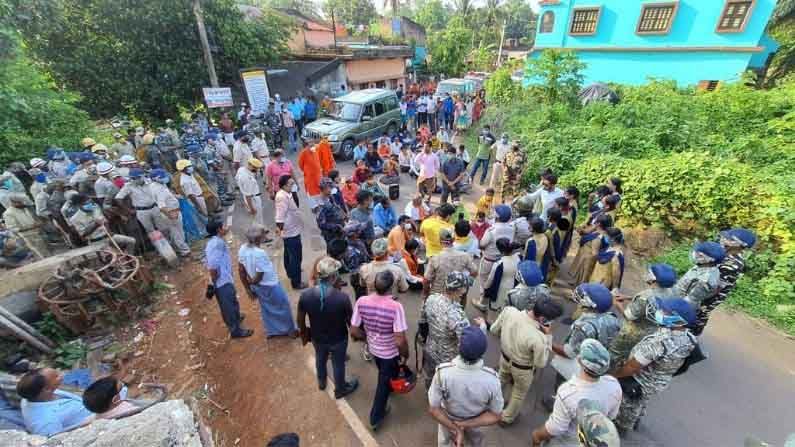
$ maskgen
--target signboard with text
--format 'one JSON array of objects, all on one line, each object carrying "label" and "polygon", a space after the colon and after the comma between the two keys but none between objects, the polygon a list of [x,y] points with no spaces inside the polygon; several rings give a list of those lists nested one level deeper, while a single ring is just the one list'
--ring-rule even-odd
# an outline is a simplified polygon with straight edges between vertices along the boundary
[{"label": "signboard with text", "polygon": [[222,88],[203,88],[204,98],[208,108],[234,107],[234,103],[232,97],[231,88],[226,87]]},{"label": "signboard with text", "polygon": [[253,114],[257,115],[267,112],[270,98],[269,89],[267,81],[266,70],[263,68],[255,68],[253,69],[245,69],[240,71],[241,76],[247,95],[248,103],[251,107]]}]

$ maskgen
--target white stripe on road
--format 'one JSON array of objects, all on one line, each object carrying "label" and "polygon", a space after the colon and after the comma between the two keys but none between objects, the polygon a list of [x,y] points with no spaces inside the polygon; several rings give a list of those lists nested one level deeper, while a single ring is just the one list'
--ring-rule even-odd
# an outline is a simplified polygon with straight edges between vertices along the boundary
[{"label": "white stripe on road", "polygon": [[[338,409],[364,447],[379,447],[378,443],[349,404],[346,399],[335,399],[331,387],[327,387],[326,394],[335,401]],[[311,371],[314,377],[316,373],[315,355],[307,355],[307,366]]]}]

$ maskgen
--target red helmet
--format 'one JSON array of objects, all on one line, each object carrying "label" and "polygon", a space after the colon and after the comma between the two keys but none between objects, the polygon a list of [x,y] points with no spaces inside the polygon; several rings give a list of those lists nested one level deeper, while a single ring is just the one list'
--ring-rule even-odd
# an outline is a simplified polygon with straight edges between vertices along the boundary
[{"label": "red helmet", "polygon": [[404,364],[399,366],[398,373],[396,377],[390,380],[390,384],[392,391],[398,394],[406,394],[412,391],[416,385],[416,374],[410,370],[408,366]]}]

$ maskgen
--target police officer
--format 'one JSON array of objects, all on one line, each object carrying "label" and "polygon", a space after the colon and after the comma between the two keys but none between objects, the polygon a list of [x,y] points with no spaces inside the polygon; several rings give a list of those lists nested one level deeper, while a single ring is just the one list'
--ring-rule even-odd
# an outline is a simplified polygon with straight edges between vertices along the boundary
[{"label": "police officer", "polygon": [[503,174],[502,179],[502,188],[501,199],[503,203],[511,201],[520,191],[521,178],[524,168],[526,159],[524,151],[515,143],[505,157]]},{"label": "police officer", "polygon": [[526,195],[523,195],[515,199],[512,202],[513,213],[517,216],[512,223],[515,229],[514,242],[523,248],[532,235],[530,223],[530,220],[533,216],[533,210],[535,202],[531,198]]},{"label": "police officer", "polygon": [[548,286],[544,282],[543,275],[538,265],[533,261],[526,260],[519,263],[517,267],[516,280],[517,286],[507,293],[507,305],[523,311],[532,309],[536,301],[543,297],[551,297],[551,292]]},{"label": "police officer", "polygon": [[198,180],[194,176],[194,164],[189,160],[181,159],[176,161],[176,168],[179,173],[179,185],[182,193],[193,205],[200,214],[204,216],[208,216],[208,206],[203,195],[203,192]]},{"label": "police officer", "polygon": [[88,196],[81,194],[77,194],[70,199],[77,210],[74,215],[70,218],[69,222],[85,242],[91,245],[95,245],[106,246],[110,244],[110,239],[124,251],[130,253],[134,252],[136,243],[134,238],[122,235],[111,234],[107,227],[106,220],[102,213],[101,208],[94,203]]},{"label": "police officer", "polygon": [[536,302],[531,309],[521,310],[511,307],[504,308],[497,319],[490,327],[490,332],[500,338],[501,356],[499,367],[499,378],[502,386],[513,384],[510,399],[502,415],[500,425],[511,425],[518,416],[524,400],[532,384],[535,370],[546,365],[551,347],[551,322],[562,315],[562,306],[548,298],[542,298]]},{"label": "police officer", "polygon": [[482,358],[487,349],[487,336],[478,328],[471,326],[462,331],[458,354],[451,362],[441,364],[437,367],[428,395],[431,416],[439,423],[438,434],[438,445],[446,447],[461,445],[471,447],[481,447],[485,445],[484,435],[479,428],[496,424],[500,419],[504,402],[500,385],[496,372],[492,369],[484,366]]},{"label": "police officer", "polygon": [[720,243],[727,254],[718,267],[719,271],[720,289],[717,294],[702,301],[700,306],[697,310],[697,322],[691,329],[692,333],[697,336],[701,335],[709,319],[709,314],[725,300],[736,285],[737,281],[745,269],[744,251],[750,249],[755,245],[756,237],[752,231],[742,228],[736,228],[720,232]]},{"label": "police officer", "polygon": [[[426,387],[430,387],[434,372],[439,364],[451,361],[457,354],[459,342],[463,330],[471,325],[460,303],[461,297],[467,294],[471,279],[467,272],[453,271],[446,275],[445,288],[444,293],[434,293],[425,300],[421,308],[419,323],[420,336],[424,343],[423,356],[423,369],[426,379]],[[485,321],[477,319],[477,324],[485,331]]]},{"label": "police officer", "polygon": [[73,164],[67,157],[63,149],[55,149],[50,157],[50,160],[48,164],[48,169],[55,177],[64,179],[69,176],[69,171]]},{"label": "police officer", "polygon": [[262,204],[262,200],[259,182],[257,180],[256,174],[263,166],[262,162],[258,159],[254,158],[250,158],[246,164],[238,169],[235,178],[243,199],[243,203],[246,210],[256,224],[264,224]]},{"label": "police officer", "polygon": [[656,298],[654,303],[656,310],[653,315],[654,321],[659,328],[654,333],[646,337],[632,349],[629,360],[611,374],[622,384],[623,396],[619,414],[615,422],[620,431],[626,432],[635,428],[650,398],[668,387],[674,375],[684,363],[696,346],[697,342],[696,337],[686,328],[696,322],[696,309],[687,301],[680,298],[672,298],[662,299]]},{"label": "police officer", "polygon": [[[496,221],[493,226],[488,229],[480,240],[479,246],[482,251],[482,257],[480,262],[478,275],[480,280],[481,287],[486,284],[493,266],[499,259],[501,254],[496,245],[496,241],[503,238],[513,242],[515,230],[513,226],[510,222],[512,215],[511,208],[507,205],[497,205],[494,209],[496,216]],[[480,310],[485,312],[487,310],[485,297],[482,290],[477,299],[473,301],[473,305]]]},{"label": "police officer", "polygon": [[152,184],[147,182],[142,169],[138,168],[133,168],[129,170],[130,182],[126,183],[116,195],[115,199],[122,200],[130,196],[132,206],[135,210],[136,217],[148,234],[157,229],[157,223],[160,213],[152,188]]},{"label": "police officer", "polygon": [[582,344],[577,360],[580,366],[580,370],[578,374],[560,386],[552,413],[545,424],[534,430],[532,434],[532,440],[533,446],[540,446],[543,441],[550,441],[545,446],[571,446],[576,444],[578,438],[576,414],[580,404],[584,400],[592,400],[600,411],[613,419],[617,416],[622,398],[622,391],[618,382],[614,377],[607,375],[610,364],[610,355],[606,348],[595,339],[587,339]]},{"label": "police officer", "polygon": [[332,240],[342,237],[344,227],[346,218],[346,213],[331,197],[332,191],[336,184],[329,178],[325,177],[320,180],[320,196],[319,205],[317,209],[316,221],[321,233],[327,244]]},{"label": "police officer", "polygon": [[629,302],[621,295],[616,296],[616,307],[623,312],[625,319],[620,331],[609,347],[611,358],[613,369],[627,359],[632,348],[643,338],[656,330],[656,326],[646,318],[647,304],[657,298],[668,298],[674,296],[672,288],[676,282],[676,271],[669,264],[654,264],[649,267],[646,278],[649,288],[642,291],[633,297]]},{"label": "police officer", "polygon": [[122,155],[117,162],[117,171],[126,181],[130,179],[130,170],[138,167],[138,163],[134,156],[130,155]]},{"label": "police officer", "polygon": [[[579,366],[576,359],[583,341],[587,339],[596,339],[604,346],[609,346],[620,330],[621,324],[617,317],[608,311],[612,308],[613,298],[610,291],[605,286],[595,283],[586,283],[576,287],[572,297],[582,310],[581,316],[574,321],[563,345],[553,344],[552,348],[556,355],[552,360],[551,364],[558,373],[558,383],[563,379],[567,380],[578,372]],[[551,411],[553,402],[552,398],[546,397],[541,401],[547,409]]]},{"label": "police officer", "polygon": [[578,405],[576,415],[578,439],[580,447],[620,447],[621,441],[617,430],[614,424],[601,410],[598,402],[588,399],[582,399]]},{"label": "police officer", "polygon": [[179,256],[186,257],[190,255],[190,248],[186,243],[179,203],[177,198],[167,185],[169,178],[168,173],[163,169],[152,169],[151,176],[154,181],[151,185],[151,190],[160,212],[156,217],[157,227],[160,230],[168,237],[170,242]]},{"label": "police officer", "polygon": [[104,209],[104,207],[111,207],[113,199],[120,190],[113,182],[110,176],[114,169],[113,165],[105,160],[97,164],[97,171],[98,177],[94,184],[94,189],[98,203],[100,203]]},{"label": "police officer", "polygon": [[[442,251],[429,259],[424,276],[424,292],[426,295],[443,293],[446,289],[446,284],[450,273],[455,272],[464,272],[474,277],[477,273],[477,269],[472,255],[468,253],[457,250],[454,246],[454,236],[452,231],[446,228],[442,228],[439,233],[439,238]],[[461,305],[465,307],[466,301],[466,294],[461,296]]]},{"label": "police officer", "polygon": [[94,194],[93,188],[94,182],[96,179],[96,167],[94,162],[95,158],[93,154],[87,153],[81,155],[80,159],[81,165],[72,175],[68,183],[78,191],[90,195]]},{"label": "police officer", "polygon": [[110,148],[111,152],[117,154],[119,157],[127,155],[130,156],[134,156],[135,149],[131,143],[119,132],[116,132],[112,135],[115,141]]},{"label": "police officer", "polygon": [[691,253],[691,259],[695,265],[679,279],[673,289],[675,295],[684,298],[698,309],[702,302],[715,297],[718,293],[720,274],[718,266],[725,257],[725,249],[717,242],[702,242],[695,245]]}]

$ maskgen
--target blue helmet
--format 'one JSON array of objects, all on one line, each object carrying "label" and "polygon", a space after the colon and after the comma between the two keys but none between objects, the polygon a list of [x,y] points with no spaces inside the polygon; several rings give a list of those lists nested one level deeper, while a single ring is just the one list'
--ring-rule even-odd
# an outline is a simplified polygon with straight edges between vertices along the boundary
[{"label": "blue helmet", "polygon": [[510,221],[512,213],[510,206],[503,204],[497,205],[494,209],[498,221],[504,223]]},{"label": "blue helmet", "polygon": [[538,265],[533,261],[528,260],[518,263],[517,270],[516,278],[519,283],[529,287],[534,287],[543,283],[544,281],[543,275]]},{"label": "blue helmet", "polygon": [[677,280],[677,275],[675,269],[668,264],[661,264],[654,264],[649,267],[649,271],[654,280],[660,287],[667,288],[673,287]]},{"label": "blue helmet", "polygon": [[169,176],[168,172],[165,170],[161,168],[156,168],[158,169],[153,169],[150,173],[150,177],[157,179],[168,178]]},{"label": "blue helmet", "polygon": [[725,257],[725,250],[718,242],[703,242],[696,244],[693,250],[695,253],[699,253],[711,259],[713,263],[717,264],[723,261]]},{"label": "blue helmet", "polygon": [[574,300],[579,304],[585,308],[594,310],[598,313],[603,313],[609,310],[612,306],[613,302],[613,298],[609,289],[603,285],[598,283],[585,283],[576,287],[574,294]]},{"label": "blue helmet", "polygon": [[654,298],[655,307],[658,311],[662,311],[662,315],[658,316],[657,312],[655,312],[653,321],[660,325],[667,327],[675,327],[688,326],[694,324],[697,320],[697,314],[695,309],[691,303],[681,298]]},{"label": "blue helmet", "polygon": [[744,248],[750,248],[754,246],[757,239],[755,234],[750,230],[743,228],[734,228],[720,232],[720,237],[727,240],[731,243],[738,244]]},{"label": "blue helmet", "polygon": [[135,179],[133,178],[138,178],[143,177],[144,173],[143,169],[139,168],[133,168],[129,170],[129,177]]}]

